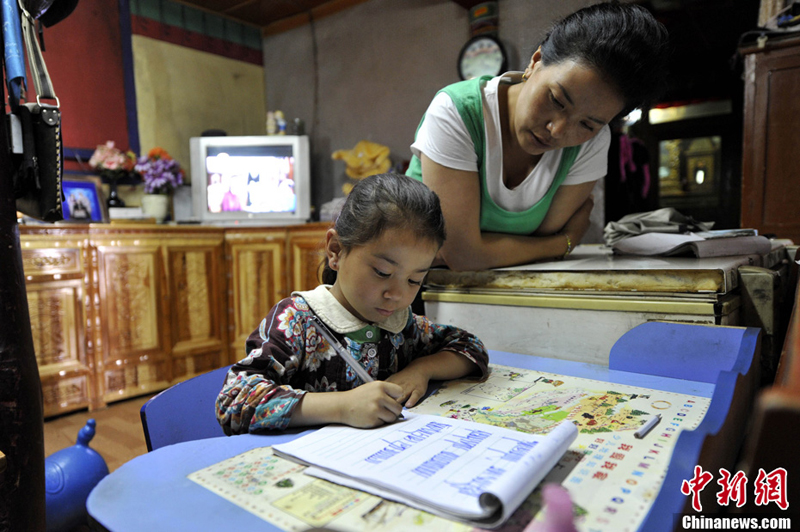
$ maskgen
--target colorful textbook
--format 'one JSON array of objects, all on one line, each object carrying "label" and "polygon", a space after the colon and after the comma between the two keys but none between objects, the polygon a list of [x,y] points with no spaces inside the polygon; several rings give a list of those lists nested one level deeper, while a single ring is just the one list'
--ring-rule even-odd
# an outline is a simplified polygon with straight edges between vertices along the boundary
[{"label": "colorful textbook", "polygon": [[[173,474],[191,480],[176,493],[191,510],[181,512],[187,525],[211,522],[218,515],[216,497],[264,520],[265,530],[305,531],[312,527],[359,532],[406,532],[411,531],[472,532],[492,527],[503,532],[520,532],[533,520],[542,520],[541,490],[531,486],[558,483],[570,492],[576,528],[581,532],[672,531],[681,512],[692,512],[692,499],[681,490],[699,464],[705,471],[733,470],[757,383],[759,329],[651,322],[632,329],[613,346],[607,366],[491,351],[490,377],[481,382],[468,379],[446,382],[407,415],[408,419],[377,430],[362,430],[336,426],[307,431],[302,434],[246,435],[225,439],[228,448],[186,464]],[[137,490],[148,506],[176,507],[172,496],[168,505],[150,488]],[[158,526],[132,526],[115,515],[107,519],[114,530],[159,530]],[[552,447],[555,465],[542,456],[529,470],[517,466]],[[699,493],[704,509],[719,508],[714,489]],[[449,508],[434,508],[441,503],[467,505],[458,516]],[[231,523],[249,522],[246,516],[231,512]],[[551,436],[568,447],[566,453],[548,441]],[[131,472],[119,480],[139,487]],[[656,415],[661,420],[645,433],[641,432]],[[147,484],[169,482],[147,474]],[[367,472],[378,481],[351,478]],[[473,448],[481,458],[468,464]],[[396,485],[406,491],[406,499],[397,495]],[[286,459],[287,451],[305,462]],[[472,495],[454,497],[461,488]],[[151,514],[138,512],[135,518],[143,519]],[[109,497],[118,498],[117,490],[109,490]],[[494,471],[504,470],[495,483]],[[313,462],[328,468],[306,466]]]},{"label": "colorful textbook", "polygon": [[329,426],[290,442],[273,446],[276,455],[308,465],[307,474],[412,506],[440,516],[490,528],[503,524],[561,458],[579,433],[573,422],[561,423],[546,435],[527,434],[506,428],[433,415],[419,415],[408,412],[404,420],[375,429],[366,430],[343,426]]}]

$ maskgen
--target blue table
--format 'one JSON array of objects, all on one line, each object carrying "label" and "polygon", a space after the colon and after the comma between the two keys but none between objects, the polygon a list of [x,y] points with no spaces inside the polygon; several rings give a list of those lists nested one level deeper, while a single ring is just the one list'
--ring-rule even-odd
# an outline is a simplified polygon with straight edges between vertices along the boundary
[{"label": "blue table", "polygon": [[[612,349],[609,367],[508,353],[490,351],[491,363],[713,398],[708,412],[698,429],[680,434],[673,459],[662,489],[641,530],[667,530],[673,514],[682,511],[686,500],[679,492],[680,480],[690,477],[704,444],[724,445],[727,452],[711,454],[725,463],[703,465],[707,470],[717,466],[732,468],[749,410],[731,409],[736,391],[748,409],[752,404],[754,373],[750,367],[757,350],[758,329],[663,323],[649,323],[638,326],[622,337]],[[94,527],[118,532],[150,532],[184,530],[279,530],[272,525],[188,479],[189,474],[255,448],[289,441],[309,431],[295,430],[272,435],[242,435],[185,442],[164,447],[131,460],[103,479],[94,489],[87,500],[87,509]]]}]

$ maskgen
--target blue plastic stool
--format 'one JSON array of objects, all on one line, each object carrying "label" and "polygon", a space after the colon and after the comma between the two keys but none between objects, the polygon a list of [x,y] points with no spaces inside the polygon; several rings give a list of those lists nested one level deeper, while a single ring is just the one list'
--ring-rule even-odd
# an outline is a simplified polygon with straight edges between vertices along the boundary
[{"label": "blue plastic stool", "polygon": [[90,492],[109,471],[104,459],[94,450],[88,446],[95,433],[96,421],[90,418],[84,427],[79,431],[76,444],[52,454],[45,459],[46,525],[47,532],[65,532],[87,522],[86,501]]}]

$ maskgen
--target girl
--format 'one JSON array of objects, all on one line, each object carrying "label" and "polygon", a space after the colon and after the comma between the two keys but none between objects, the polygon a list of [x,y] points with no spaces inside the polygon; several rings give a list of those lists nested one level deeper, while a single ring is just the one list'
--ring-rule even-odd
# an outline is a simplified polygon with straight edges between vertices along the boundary
[{"label": "girl", "polygon": [[[404,405],[412,408],[426,392],[429,380],[457,379],[467,375],[486,376],[489,356],[479,339],[455,327],[433,324],[423,316],[414,315],[409,309],[433,260],[445,239],[445,227],[438,197],[422,183],[400,175],[388,173],[369,177],[358,183],[350,193],[333,227],[326,232],[324,284],[308,292],[297,292],[278,303],[246,341],[247,357],[232,367],[217,400],[217,418],[227,434],[326,423],[341,423],[357,427],[374,427],[397,419]],[[364,383],[318,332],[311,318],[316,317],[328,326],[335,338],[375,381]]]},{"label": "girl", "polygon": [[420,124],[412,147],[413,156],[407,175],[423,181],[442,197],[442,208],[451,234],[437,260],[456,270],[479,270],[566,256],[586,232],[593,203],[590,194],[596,181],[606,175],[610,120],[654,99],[665,86],[668,36],[665,28],[642,6],[612,2],[587,6],[555,24],[522,72],[510,72],[494,78],[475,78],[446,87],[435,96]]}]

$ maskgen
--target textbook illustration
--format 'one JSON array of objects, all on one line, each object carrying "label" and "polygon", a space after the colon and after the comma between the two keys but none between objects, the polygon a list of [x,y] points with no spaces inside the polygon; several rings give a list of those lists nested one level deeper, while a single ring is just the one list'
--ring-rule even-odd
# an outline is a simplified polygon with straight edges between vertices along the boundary
[{"label": "textbook illustration", "polygon": [[581,434],[605,433],[623,431],[635,431],[651,417],[663,409],[661,404],[650,401],[651,395],[648,391],[610,388],[608,384],[597,381],[597,390],[567,385],[575,378],[527,371],[499,366],[493,366],[491,374],[485,382],[467,385],[463,382],[446,383],[429,398],[416,408],[416,412],[474,421],[535,434],[545,433],[557,424],[565,420],[573,421]]},{"label": "textbook illustration", "polygon": [[445,532],[470,532],[474,527],[459,522],[447,520],[414,508],[304,474],[306,467],[275,455],[271,446],[251,450],[189,475],[190,479],[265,520],[285,530],[304,531],[312,527],[335,527],[342,530],[351,530],[399,532],[434,530]]},{"label": "textbook illustration", "polygon": [[[660,488],[680,431],[694,429],[702,420],[710,402],[708,398],[496,365],[491,365],[489,379],[477,383],[473,380],[450,381],[408,412],[470,421],[543,437],[562,423],[571,423],[579,434],[540,483],[561,483],[571,494],[576,525],[579,531],[635,531],[640,526]],[[253,450],[191,474],[188,478],[285,530],[299,530],[324,526],[333,529],[403,531],[415,530],[476,531],[483,528],[443,517],[402,503],[305,474],[306,466],[276,456],[270,446]],[[519,532],[540,513],[540,490],[535,488],[496,531]],[[659,413],[661,421],[640,440],[633,434]]]},{"label": "textbook illustration", "polygon": [[[658,493],[680,432],[698,427],[711,401],[707,398],[492,364],[489,377],[483,382],[460,380],[445,383],[415,408],[415,412],[469,420],[534,433],[546,432],[558,424],[567,421],[574,423],[580,433],[569,449],[543,482],[559,482],[569,490],[576,510],[576,522],[579,530],[635,531]],[[661,421],[642,439],[635,437],[636,432],[659,413]]]}]

